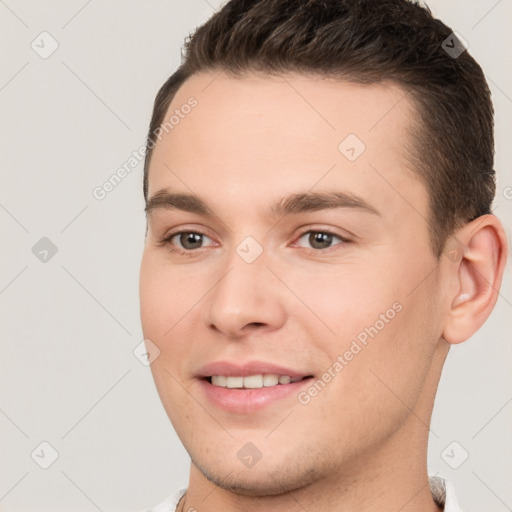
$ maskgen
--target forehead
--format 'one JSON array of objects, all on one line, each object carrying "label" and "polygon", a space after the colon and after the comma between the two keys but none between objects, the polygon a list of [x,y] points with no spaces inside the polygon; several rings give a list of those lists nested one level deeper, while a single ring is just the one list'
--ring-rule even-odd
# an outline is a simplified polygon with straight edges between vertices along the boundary
[{"label": "forehead", "polygon": [[[183,192],[210,193],[221,189],[224,197],[241,206],[257,199],[312,188],[343,188],[362,196],[371,197],[383,206],[395,203],[411,202],[426,212],[426,193],[423,183],[411,169],[407,156],[407,148],[411,139],[408,132],[415,118],[414,106],[406,92],[395,83],[357,84],[345,81],[295,74],[268,77],[251,73],[242,77],[231,77],[222,72],[203,72],[190,77],[176,93],[164,120],[174,115],[173,126],[155,147],[149,177],[149,196],[163,188],[173,188]],[[196,102],[193,108],[184,107],[192,102]]]}]

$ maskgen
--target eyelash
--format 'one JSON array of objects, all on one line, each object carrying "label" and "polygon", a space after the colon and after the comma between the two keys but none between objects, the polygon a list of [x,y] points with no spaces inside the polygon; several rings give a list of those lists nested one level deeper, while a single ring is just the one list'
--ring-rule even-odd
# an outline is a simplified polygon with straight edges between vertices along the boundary
[{"label": "eyelash", "polygon": [[[161,240],[160,246],[169,246],[171,252],[188,257],[193,257],[203,248],[186,250],[177,248],[171,244],[171,241],[175,236],[183,234],[195,234],[208,237],[209,238],[205,233],[193,230],[183,230],[181,231],[173,232]],[[342,241],[325,249],[301,248],[310,253],[321,253],[321,254],[329,252],[338,245],[351,243],[352,241],[328,229],[314,230],[310,229],[299,234],[294,243],[296,243],[305,235],[309,233],[318,233],[330,235],[341,240]]]}]

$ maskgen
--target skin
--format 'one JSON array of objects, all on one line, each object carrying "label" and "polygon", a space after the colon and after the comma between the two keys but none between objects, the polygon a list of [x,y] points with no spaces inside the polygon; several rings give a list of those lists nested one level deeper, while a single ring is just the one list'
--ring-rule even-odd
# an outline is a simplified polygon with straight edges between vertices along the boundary
[{"label": "skin", "polygon": [[[195,109],[156,144],[149,173],[149,198],[161,190],[196,194],[207,203],[216,216],[209,217],[172,208],[157,208],[148,213],[148,227],[140,274],[141,320],[145,336],[161,350],[151,369],[162,404],[192,460],[188,489],[180,510],[217,511],[438,511],[428,486],[426,457],[430,418],[441,371],[451,344],[466,340],[484,323],[496,301],[506,257],[506,242],[502,226],[493,214],[480,217],[457,231],[449,246],[455,257],[434,256],[428,236],[428,195],[423,182],[413,171],[407,157],[408,131],[415,119],[415,107],[401,88],[391,83],[363,85],[294,74],[272,77],[249,74],[241,78],[206,71],[190,78],[179,90],[168,111],[181,107],[191,95],[199,101]],[[240,363],[254,359],[273,362],[319,378],[351,345],[352,340],[396,303],[403,307],[326,386],[304,406],[294,394],[252,414],[236,414],[220,409],[205,399],[195,373],[204,364],[222,359]],[[340,190],[362,197],[378,214],[355,208],[328,209],[273,218],[265,214],[272,203],[292,193]],[[182,255],[179,236],[162,245],[167,234],[188,230],[204,232],[203,245]],[[365,151],[352,163],[338,149],[339,143],[352,132],[367,145]],[[235,250],[246,236],[252,236],[264,251],[252,264],[243,260]],[[261,460],[249,469],[241,463],[236,453],[249,441],[263,454]],[[319,248],[307,234],[325,229],[335,233],[331,243]]]}]

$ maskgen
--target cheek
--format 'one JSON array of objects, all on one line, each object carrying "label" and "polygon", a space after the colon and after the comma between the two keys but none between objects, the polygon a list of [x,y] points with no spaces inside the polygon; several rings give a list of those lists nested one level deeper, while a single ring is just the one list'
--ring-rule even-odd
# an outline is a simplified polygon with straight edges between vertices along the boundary
[{"label": "cheek", "polygon": [[143,332],[145,338],[150,338],[155,342],[160,336],[165,326],[163,324],[164,312],[167,308],[167,296],[162,293],[166,290],[165,279],[159,279],[160,272],[151,254],[144,252],[141,265],[139,283],[140,312]]},{"label": "cheek", "polygon": [[378,322],[379,331],[383,326],[379,316],[389,311],[388,317],[394,318],[396,312],[392,305],[401,297],[396,282],[388,282],[387,274],[378,271],[373,267],[359,267],[354,263],[312,271],[291,272],[286,279],[302,304],[297,303],[301,313],[297,315],[297,321],[309,325],[308,331],[315,330],[311,340],[322,340],[323,348],[331,346],[336,351],[344,348],[349,341]]},{"label": "cheek", "polygon": [[308,334],[315,352],[323,354],[320,365],[323,371],[336,375],[329,386],[332,392],[324,394],[328,404],[335,406],[341,395],[344,401],[370,404],[385,413],[387,408],[394,406],[405,409],[394,393],[413,408],[425,378],[433,351],[438,340],[435,325],[435,291],[428,280],[411,294],[424,273],[418,272],[404,277],[405,262],[390,262],[378,266],[359,268],[339,266],[334,273],[317,273],[313,279],[297,275],[290,286],[310,309],[306,314],[297,312],[297,321]]},{"label": "cheek", "polygon": [[144,336],[154,340],[157,344],[162,343],[164,339],[172,336],[172,330],[180,318],[190,311],[200,294],[199,286],[201,286],[199,280],[192,275],[187,275],[182,268],[175,265],[171,265],[160,255],[148,250],[144,253],[141,264],[139,292],[141,319]]},{"label": "cheek", "polygon": [[145,250],[141,261],[139,288],[141,321],[144,338],[149,339],[160,349],[160,355],[149,365],[161,401],[172,424],[177,428],[183,422],[187,423],[190,406],[190,397],[179,382],[181,380],[179,362],[185,360],[188,345],[185,337],[180,336],[180,329],[179,320],[189,312],[196,301],[197,289],[189,286],[184,281],[184,271],[178,267],[169,265],[162,256],[150,250]]}]

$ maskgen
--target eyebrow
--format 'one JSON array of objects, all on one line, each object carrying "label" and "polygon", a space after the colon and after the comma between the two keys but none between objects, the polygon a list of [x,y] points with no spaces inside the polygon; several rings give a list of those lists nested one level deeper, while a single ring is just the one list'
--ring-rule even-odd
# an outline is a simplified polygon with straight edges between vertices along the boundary
[{"label": "eyebrow", "polygon": [[[296,193],[280,199],[267,210],[267,215],[272,218],[279,218],[289,214],[297,214],[332,209],[350,208],[381,216],[379,211],[360,197],[351,193],[338,191],[326,191],[324,192],[312,192]],[[199,197],[193,194],[171,193],[166,189],[161,189],[148,200],[145,207],[146,215],[159,208],[170,209],[175,209],[197,214],[208,217],[217,217],[212,209]]]}]

